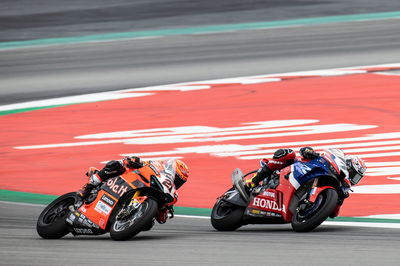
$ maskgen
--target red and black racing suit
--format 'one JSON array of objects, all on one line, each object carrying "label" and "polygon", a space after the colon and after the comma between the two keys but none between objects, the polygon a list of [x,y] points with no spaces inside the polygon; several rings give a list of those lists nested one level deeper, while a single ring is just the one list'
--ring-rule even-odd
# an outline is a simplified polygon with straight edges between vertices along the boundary
[{"label": "red and black racing suit", "polygon": [[[246,186],[248,187],[252,187],[256,185],[264,179],[271,176],[274,171],[280,170],[294,163],[296,159],[296,153],[292,149],[284,148],[282,149],[278,149],[274,154],[272,159],[263,159],[264,165],[257,172],[252,178],[245,180]],[[304,147],[300,149],[300,153],[303,159],[311,159],[315,158],[320,155],[314,151],[311,147]]]}]

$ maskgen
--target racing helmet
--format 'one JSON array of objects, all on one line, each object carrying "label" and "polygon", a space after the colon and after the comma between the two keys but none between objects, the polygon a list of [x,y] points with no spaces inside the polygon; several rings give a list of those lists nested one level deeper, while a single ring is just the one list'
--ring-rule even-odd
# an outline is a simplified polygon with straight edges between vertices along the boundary
[{"label": "racing helmet", "polygon": [[349,174],[349,179],[352,185],[356,184],[361,180],[365,173],[367,168],[364,161],[360,157],[352,155],[348,156],[346,156],[346,164]]},{"label": "racing helmet", "polygon": [[180,160],[176,160],[175,167],[176,175],[175,173],[175,178],[174,182],[176,189],[180,188],[187,180],[189,175],[189,169],[186,164],[182,161]]}]

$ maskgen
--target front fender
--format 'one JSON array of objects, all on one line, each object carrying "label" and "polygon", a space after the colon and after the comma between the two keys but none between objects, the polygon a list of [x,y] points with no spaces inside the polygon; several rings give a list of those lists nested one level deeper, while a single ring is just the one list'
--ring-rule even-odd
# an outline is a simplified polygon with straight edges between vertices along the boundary
[{"label": "front fender", "polygon": [[309,200],[311,203],[314,203],[318,196],[321,192],[327,189],[334,189],[335,191],[335,188],[331,186],[324,186],[320,187],[315,187],[310,191],[310,195]]}]

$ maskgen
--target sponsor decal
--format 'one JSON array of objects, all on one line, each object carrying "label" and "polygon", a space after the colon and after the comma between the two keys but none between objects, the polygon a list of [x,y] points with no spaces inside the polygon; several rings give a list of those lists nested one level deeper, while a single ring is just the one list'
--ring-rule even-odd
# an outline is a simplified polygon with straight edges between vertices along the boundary
[{"label": "sponsor decal", "polygon": [[248,209],[247,211],[246,209],[246,214],[251,216],[260,217],[270,217],[279,218],[283,216],[281,214],[267,211],[265,211],[257,209]]},{"label": "sponsor decal", "polygon": [[173,183],[170,179],[166,178],[162,183],[164,187],[166,187],[169,191],[170,192],[171,192],[173,187]]},{"label": "sponsor decal", "polygon": [[106,184],[111,190],[113,192],[121,196],[128,191],[128,186],[121,184],[120,185],[116,184],[118,178],[112,178],[114,179],[109,179]]},{"label": "sponsor decal", "polygon": [[266,191],[263,192],[262,195],[270,198],[275,199],[276,197],[276,193],[271,191],[266,190]]},{"label": "sponsor decal", "polygon": [[66,220],[66,222],[72,225],[76,218],[76,217],[72,212]]},{"label": "sponsor decal", "polygon": [[104,227],[105,225],[105,220],[102,218],[100,218],[99,223],[100,227]]},{"label": "sponsor decal", "polygon": [[87,228],[74,228],[74,231],[79,234],[94,234],[92,230]]},{"label": "sponsor decal", "polygon": [[166,171],[163,171],[161,176],[162,182],[161,182],[164,187],[168,189],[169,192],[171,192],[174,186],[174,180],[175,178],[174,173],[169,170],[164,170]]},{"label": "sponsor decal", "polygon": [[81,206],[80,211],[83,211],[81,212],[86,213],[87,211],[87,209],[83,206]]},{"label": "sponsor decal", "polygon": [[266,216],[277,217],[282,217],[282,215],[277,213],[270,212],[266,212],[265,214]]},{"label": "sponsor decal", "polygon": [[76,227],[77,228],[83,228],[81,227],[88,228],[99,229],[99,226],[83,215],[82,215],[79,217],[73,214],[69,214],[71,215],[66,219],[66,222],[74,227],[74,231]]},{"label": "sponsor decal", "polygon": [[278,161],[274,160],[271,159],[270,161],[269,159],[269,163],[274,164],[283,165],[283,162]]},{"label": "sponsor decal", "polygon": [[270,200],[258,197],[256,197],[255,199],[254,197],[252,204],[253,206],[262,208],[270,210],[279,211],[285,213],[286,213],[286,209],[285,205],[279,206],[277,202],[275,201]]},{"label": "sponsor decal", "polygon": [[140,206],[141,202],[139,202],[136,198],[129,204],[131,205],[135,208],[138,208]]},{"label": "sponsor decal", "polygon": [[97,225],[90,220],[91,219],[86,218],[85,220],[84,218],[82,225],[89,228],[93,228],[97,229],[99,228],[98,225]]},{"label": "sponsor decal", "polygon": [[111,212],[112,208],[103,202],[102,201],[98,201],[95,207],[95,210],[100,213],[108,215]]},{"label": "sponsor decal", "polygon": [[115,203],[115,201],[106,195],[104,194],[101,199],[101,200],[107,204],[112,207]]}]

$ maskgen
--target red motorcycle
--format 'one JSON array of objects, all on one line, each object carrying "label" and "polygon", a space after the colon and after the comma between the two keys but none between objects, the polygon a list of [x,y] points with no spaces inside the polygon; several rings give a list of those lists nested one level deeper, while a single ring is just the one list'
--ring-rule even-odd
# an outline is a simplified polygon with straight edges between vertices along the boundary
[{"label": "red motorcycle", "polygon": [[175,171],[175,159],[161,162],[157,161],[146,164],[143,168],[127,171],[122,175],[108,180],[98,188],[91,191],[90,196],[84,201],[73,192],[62,195],[47,206],[40,215],[37,222],[37,231],[40,236],[47,239],[58,239],[70,233],[74,235],[98,235],[110,232],[111,239],[118,240],[128,240],[142,231],[150,230],[154,224],[155,217],[162,211],[167,208],[172,219],[173,211],[171,204],[174,200],[176,189],[174,185]]},{"label": "red motorcycle", "polygon": [[313,230],[329,217],[333,218],[337,216],[344,201],[349,195],[351,186],[357,184],[363,176],[355,176],[349,179],[344,153],[339,149],[330,149],[325,151],[319,157],[309,161],[297,161],[293,164],[275,173],[256,187],[250,192],[245,190],[243,183],[243,178],[257,171],[253,171],[244,175],[240,169],[235,169],[232,174],[233,187],[220,196],[212,209],[211,218],[212,227],[220,231],[233,231],[245,224],[277,224],[290,223],[294,231],[304,232]]}]

